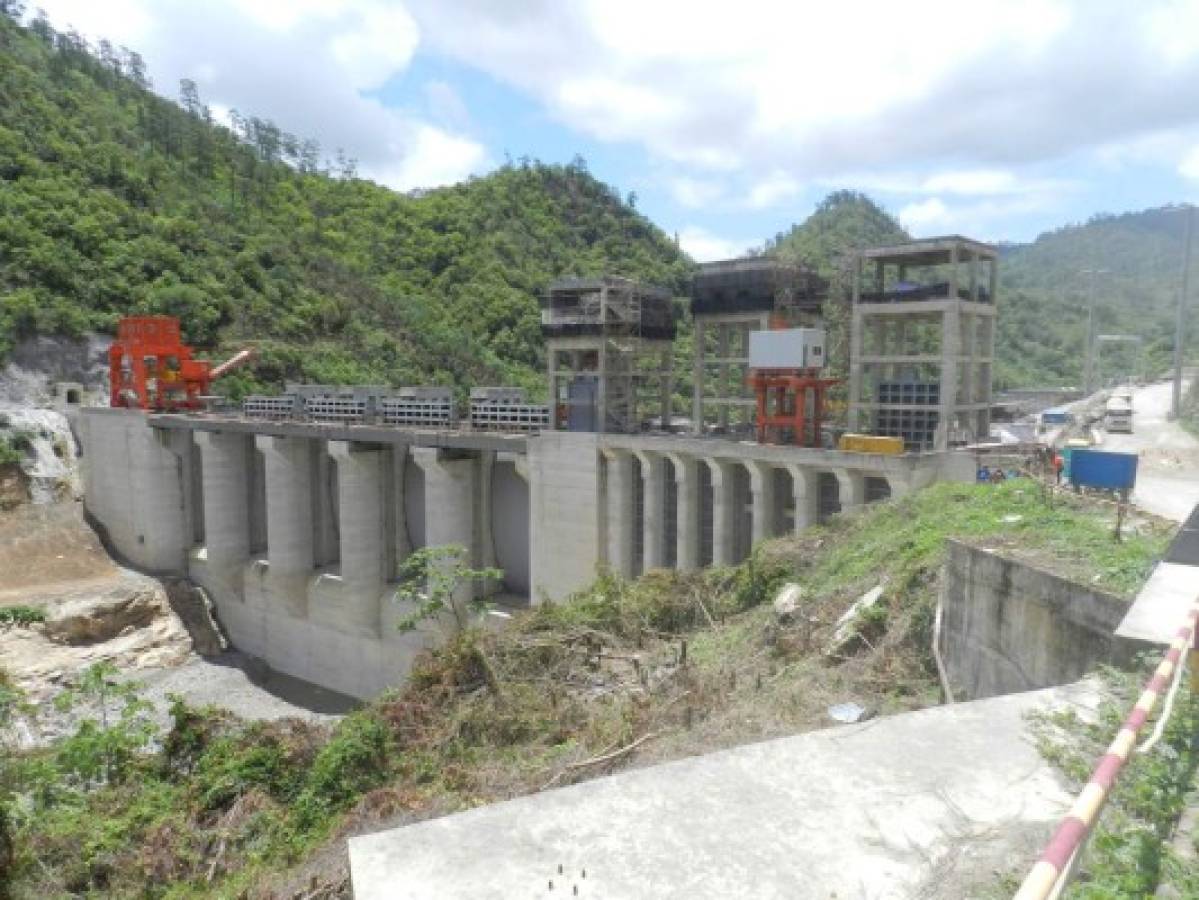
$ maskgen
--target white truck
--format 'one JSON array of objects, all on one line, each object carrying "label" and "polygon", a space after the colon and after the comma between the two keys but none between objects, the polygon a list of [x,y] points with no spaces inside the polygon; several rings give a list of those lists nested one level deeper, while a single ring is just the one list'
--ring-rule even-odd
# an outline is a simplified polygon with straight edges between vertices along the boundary
[{"label": "white truck", "polygon": [[1133,433],[1133,409],[1131,392],[1116,392],[1106,403],[1104,418],[1104,426],[1106,431],[1110,433]]}]

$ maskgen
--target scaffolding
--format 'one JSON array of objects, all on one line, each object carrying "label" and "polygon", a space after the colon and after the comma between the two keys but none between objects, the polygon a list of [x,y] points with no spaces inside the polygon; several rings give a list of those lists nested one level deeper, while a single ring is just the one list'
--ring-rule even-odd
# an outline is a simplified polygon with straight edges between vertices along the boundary
[{"label": "scaffolding", "polygon": [[766,256],[704,263],[692,283],[691,310],[695,324],[693,374],[692,429],[697,435],[713,429],[720,433],[749,435],[754,429],[756,401],[748,386],[749,334],[753,331],[820,324],[829,283],[806,267]]},{"label": "scaffolding", "polygon": [[850,364],[849,430],[903,438],[907,451],[941,451],[989,437],[996,313],[997,251],[989,245],[954,235],[859,251],[855,259]]},{"label": "scaffolding", "polygon": [[551,284],[542,301],[542,331],[546,341],[552,427],[559,430],[628,433],[652,429],[669,430],[671,417],[672,351],[675,328],[673,304],[670,292],[620,277],[609,276],[591,279],[568,278]]}]

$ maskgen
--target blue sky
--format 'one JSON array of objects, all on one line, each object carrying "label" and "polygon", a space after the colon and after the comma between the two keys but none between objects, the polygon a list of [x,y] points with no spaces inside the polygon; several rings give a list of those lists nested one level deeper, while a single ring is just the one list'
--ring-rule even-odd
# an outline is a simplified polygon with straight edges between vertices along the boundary
[{"label": "blue sky", "polygon": [[401,190],[451,183],[524,155],[561,163],[580,153],[595,176],[637,196],[637,206],[701,260],[735,254],[802,220],[829,191],[846,186],[870,193],[917,236],[954,231],[989,240],[1031,240],[1039,233],[1089,216],[1199,199],[1199,0],[913,0],[909,3],[668,0],[216,0],[201,4],[182,0],[42,0],[53,23],[141,50],[160,92],[173,96],[180,77],[192,77],[218,115],[236,108],[355,156],[362,175]]}]

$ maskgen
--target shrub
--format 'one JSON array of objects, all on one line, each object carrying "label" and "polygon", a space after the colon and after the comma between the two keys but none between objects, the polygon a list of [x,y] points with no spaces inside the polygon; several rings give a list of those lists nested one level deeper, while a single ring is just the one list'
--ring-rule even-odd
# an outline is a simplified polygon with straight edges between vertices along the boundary
[{"label": "shrub", "polygon": [[0,608],[0,626],[7,625],[18,627],[28,627],[45,621],[45,611],[39,608],[21,605]]},{"label": "shrub", "polygon": [[387,758],[392,746],[390,731],[385,723],[372,712],[357,712],[343,720],[328,743],[319,751],[306,777],[302,791],[295,804],[296,822],[303,829],[313,828],[324,814],[342,809],[366,791],[380,784],[387,774]]}]

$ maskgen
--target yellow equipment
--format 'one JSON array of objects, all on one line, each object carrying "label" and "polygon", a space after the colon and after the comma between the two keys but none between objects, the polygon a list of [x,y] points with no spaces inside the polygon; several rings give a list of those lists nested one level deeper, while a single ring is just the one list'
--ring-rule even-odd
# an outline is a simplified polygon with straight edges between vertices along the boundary
[{"label": "yellow equipment", "polygon": [[857,434],[848,433],[841,436],[838,443],[838,449],[842,451],[862,453],[893,455],[901,455],[904,451],[904,441],[900,437]]}]

